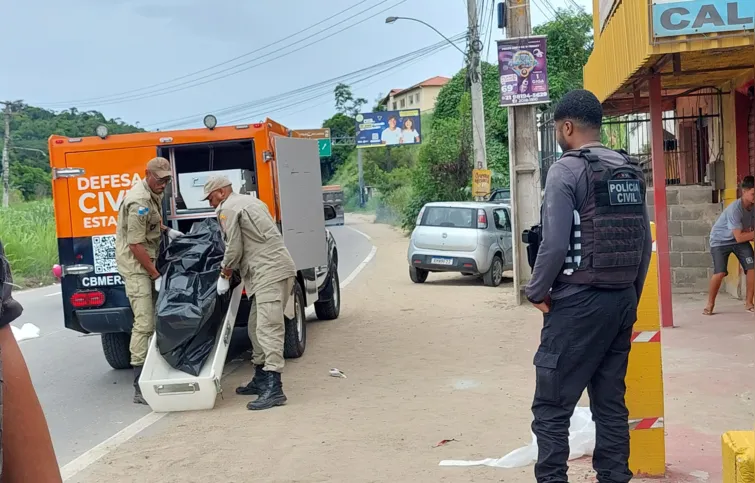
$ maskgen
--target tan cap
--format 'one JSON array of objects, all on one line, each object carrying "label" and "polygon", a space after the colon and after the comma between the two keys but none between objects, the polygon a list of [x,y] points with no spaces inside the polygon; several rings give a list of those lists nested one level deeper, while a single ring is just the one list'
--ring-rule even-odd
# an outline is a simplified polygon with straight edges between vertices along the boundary
[{"label": "tan cap", "polygon": [[228,177],[224,176],[213,176],[206,182],[203,189],[204,191],[204,198],[201,200],[203,201],[207,200],[210,194],[215,191],[222,188],[233,185]]},{"label": "tan cap", "polygon": [[146,168],[149,171],[159,178],[164,178],[172,176],[172,173],[170,163],[168,160],[162,157],[155,157],[148,162]]}]

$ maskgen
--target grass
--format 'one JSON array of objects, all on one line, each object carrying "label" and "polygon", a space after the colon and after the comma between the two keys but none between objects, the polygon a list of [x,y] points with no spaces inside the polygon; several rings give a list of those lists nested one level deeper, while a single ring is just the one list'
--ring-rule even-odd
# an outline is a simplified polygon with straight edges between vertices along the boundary
[{"label": "grass", "polygon": [[0,208],[0,238],[5,248],[6,255],[11,265],[15,283],[20,286],[29,287],[53,282],[54,278],[51,272],[51,268],[58,260],[57,241],[53,208],[51,200],[45,200],[12,205],[7,208]]}]

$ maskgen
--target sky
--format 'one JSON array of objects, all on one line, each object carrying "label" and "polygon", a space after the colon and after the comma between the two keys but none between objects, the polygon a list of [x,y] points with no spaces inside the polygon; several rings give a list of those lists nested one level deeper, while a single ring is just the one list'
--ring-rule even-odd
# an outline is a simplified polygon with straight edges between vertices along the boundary
[{"label": "sky", "polygon": [[[293,129],[316,128],[334,113],[333,88],[338,80],[352,85],[354,96],[368,98],[368,110],[379,96],[395,88],[405,88],[436,75],[452,77],[463,65],[463,55],[447,43],[441,48],[442,38],[428,27],[408,20],[385,24],[387,15],[420,18],[448,37],[465,32],[467,24],[466,0],[289,0],[285,1],[203,0],[29,0],[16,2],[3,1],[3,30],[9,42],[0,61],[0,100],[18,100],[57,111],[75,106],[79,111],[95,110],[147,129],[201,127],[204,114],[215,114],[220,125],[259,121],[267,116]],[[533,0],[532,19],[534,26],[554,17],[548,9],[568,6],[571,0]],[[488,60],[495,63],[495,40],[504,37],[494,19],[483,52]],[[476,0],[486,15],[480,26],[485,30],[489,24],[492,0]],[[574,0],[590,13],[592,0]],[[415,52],[435,44],[435,50]]]}]

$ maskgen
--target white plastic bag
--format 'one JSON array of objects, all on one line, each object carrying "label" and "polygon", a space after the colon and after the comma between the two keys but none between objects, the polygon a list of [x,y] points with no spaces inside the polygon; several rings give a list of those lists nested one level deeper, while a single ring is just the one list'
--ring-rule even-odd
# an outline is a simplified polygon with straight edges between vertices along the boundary
[{"label": "white plastic bag", "polygon": [[36,325],[29,323],[25,323],[20,329],[11,324],[11,329],[14,336],[17,342],[29,339],[38,338],[40,335],[40,330]]},{"label": "white plastic bag", "polygon": [[[596,434],[595,427],[589,407],[576,407],[570,420],[569,437],[569,445],[570,449],[569,460],[592,455],[594,450]],[[533,463],[537,460],[538,450],[536,436],[531,432],[532,439],[529,445],[514,450],[503,457],[498,459],[492,458],[474,461],[454,460],[445,460],[440,462],[440,466],[486,466],[502,468],[514,468],[523,467]]]}]

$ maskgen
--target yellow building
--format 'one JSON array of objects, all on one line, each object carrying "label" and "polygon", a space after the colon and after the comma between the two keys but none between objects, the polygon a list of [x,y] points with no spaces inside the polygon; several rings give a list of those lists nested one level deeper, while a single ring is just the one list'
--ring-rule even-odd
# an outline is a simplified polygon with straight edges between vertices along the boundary
[{"label": "yellow building", "polygon": [[[595,93],[603,103],[607,116],[614,116],[607,129],[615,128],[624,145],[635,144],[634,154],[647,160],[646,168],[653,186],[649,202],[653,202],[658,235],[659,288],[663,326],[671,325],[671,285],[680,290],[700,290],[704,288],[712,263],[708,254],[707,235],[716,216],[724,206],[737,198],[737,185],[743,176],[755,173],[755,108],[753,87],[755,0],[593,0],[594,50],[584,69],[585,88]],[[732,256],[725,290],[741,297],[740,270]],[[645,143],[635,125],[648,129]],[[609,143],[618,137],[609,134]]]},{"label": "yellow building", "polygon": [[407,109],[419,109],[422,113],[434,111],[436,100],[441,89],[450,79],[446,77],[436,76],[421,82],[411,87],[404,89],[392,89],[386,97],[382,101],[385,105],[387,110],[393,111]]}]

